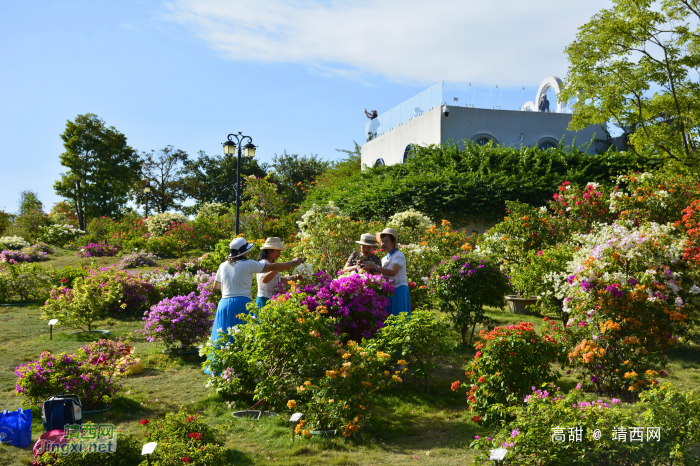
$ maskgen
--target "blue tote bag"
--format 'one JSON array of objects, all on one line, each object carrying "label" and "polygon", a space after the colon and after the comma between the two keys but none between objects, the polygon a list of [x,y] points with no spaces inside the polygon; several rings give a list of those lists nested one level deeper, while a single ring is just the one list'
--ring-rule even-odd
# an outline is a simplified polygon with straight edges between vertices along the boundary
[{"label": "blue tote bag", "polygon": [[32,428],[32,410],[24,410],[20,408],[18,411],[10,411],[6,410],[0,414],[0,442],[22,448],[29,446],[31,442]]}]

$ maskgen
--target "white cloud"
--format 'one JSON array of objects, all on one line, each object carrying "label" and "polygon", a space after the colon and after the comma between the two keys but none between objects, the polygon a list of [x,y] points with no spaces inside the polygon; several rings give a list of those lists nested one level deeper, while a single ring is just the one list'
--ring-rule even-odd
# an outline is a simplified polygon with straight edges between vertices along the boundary
[{"label": "white cloud", "polygon": [[599,10],[611,4],[606,0],[428,0],[336,1],[256,0],[175,0],[168,4],[168,19],[193,27],[196,34],[229,59],[246,61],[295,63],[307,65],[318,72],[364,80],[379,76],[398,81],[429,82],[445,80],[526,85],[536,85],[545,77],[552,74],[565,76],[568,65],[562,49],[575,38],[576,30]]}]

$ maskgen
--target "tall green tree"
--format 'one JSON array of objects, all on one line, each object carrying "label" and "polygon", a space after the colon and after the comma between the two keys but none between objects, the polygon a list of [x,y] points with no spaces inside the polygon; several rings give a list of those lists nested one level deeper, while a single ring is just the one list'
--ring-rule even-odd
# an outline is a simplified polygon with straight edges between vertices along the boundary
[{"label": "tall green tree", "polygon": [[580,28],[575,41],[565,49],[570,62],[565,88],[558,98],[563,101],[578,100],[573,106],[574,112],[570,125],[571,129],[580,129],[588,125],[615,122],[622,128],[629,150],[648,158],[663,159],[678,171],[700,174],[700,86],[697,81],[700,62],[700,0],[612,0],[612,6],[599,12]]},{"label": "tall green tree", "polygon": [[180,149],[175,149],[171,144],[160,150],[142,153],[143,164],[142,169],[143,181],[138,181],[130,195],[137,205],[145,205],[146,196],[143,190],[146,181],[150,182],[151,191],[148,195],[149,206],[160,214],[169,210],[182,210],[182,203],[187,197],[184,190],[186,184],[183,175],[184,162],[188,161],[188,154]]},{"label": "tall green tree", "polygon": [[300,205],[306,196],[305,185],[314,180],[322,173],[329,168],[330,163],[321,159],[316,155],[306,156],[300,156],[297,154],[288,154],[285,150],[282,155],[275,155],[271,166],[274,171],[274,177],[278,184],[278,190],[285,202],[286,210],[290,211]]},{"label": "tall green tree", "polygon": [[69,169],[61,175],[61,179],[53,185],[57,194],[69,200],[74,207],[80,228],[84,230],[89,219],[102,216],[118,217],[122,214],[130,192],[135,182],[141,178],[141,162],[135,150],[127,144],[127,137],[112,127],[107,127],[104,121],[94,114],[90,113],[76,116],[75,122],[68,120],[65,131],[61,136],[66,150],[60,157],[61,164]]},{"label": "tall green tree", "polygon": [[[209,156],[203,151],[199,151],[197,159],[184,161],[183,175],[184,183],[184,191],[187,196],[195,200],[195,205],[183,208],[183,212],[187,214],[195,214],[202,204],[210,202],[222,203],[234,207],[236,196],[235,191],[237,167],[237,157]],[[252,175],[262,178],[267,175],[268,165],[264,163],[260,164],[255,158],[242,157],[241,164],[241,174],[242,194],[245,193],[245,177]]]},{"label": "tall green tree", "polygon": [[39,199],[38,194],[30,190],[26,190],[20,193],[20,198],[18,204],[19,210],[18,215],[22,216],[29,214],[34,211],[43,211],[43,203]]}]

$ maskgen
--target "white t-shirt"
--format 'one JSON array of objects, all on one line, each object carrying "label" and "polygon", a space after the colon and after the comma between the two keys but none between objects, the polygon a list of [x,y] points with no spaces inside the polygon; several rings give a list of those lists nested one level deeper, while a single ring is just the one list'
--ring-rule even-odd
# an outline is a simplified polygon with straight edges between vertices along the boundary
[{"label": "white t-shirt", "polygon": [[[257,296],[260,297],[271,298],[279,293],[279,285],[281,278],[281,274],[278,272],[272,279],[269,283],[263,283],[262,279],[263,275],[262,273],[257,274],[257,283],[258,287]],[[263,259],[260,263],[271,264],[267,259]]]},{"label": "white t-shirt", "polygon": [[391,254],[388,260],[386,255],[382,259],[382,267],[387,268],[391,266],[389,265],[395,264],[399,266],[399,270],[396,275],[392,277],[386,275],[385,278],[389,281],[393,281],[395,287],[404,286],[408,286],[407,278],[406,273],[406,260],[405,255],[400,251],[398,250]]},{"label": "white t-shirt", "polygon": [[254,260],[241,260],[230,263],[227,261],[223,262],[219,267],[216,274],[215,280],[221,283],[222,298],[228,298],[241,296],[251,298],[252,280],[255,274],[263,271],[265,264]]}]

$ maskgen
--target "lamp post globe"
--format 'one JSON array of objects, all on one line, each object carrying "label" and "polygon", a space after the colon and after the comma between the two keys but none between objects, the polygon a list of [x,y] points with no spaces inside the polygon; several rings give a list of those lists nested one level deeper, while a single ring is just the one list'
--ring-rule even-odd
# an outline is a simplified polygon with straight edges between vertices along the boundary
[{"label": "lamp post globe", "polygon": [[223,143],[224,155],[229,158],[235,155],[237,156],[237,172],[235,192],[236,194],[236,212],[235,231],[237,236],[239,234],[240,204],[240,193],[241,183],[240,178],[242,150],[243,143],[247,138],[248,142],[244,147],[245,149],[245,156],[249,158],[254,157],[256,147],[252,143],[252,137],[243,135],[239,132],[236,134],[229,134],[226,141]]},{"label": "lamp post globe", "polygon": [[145,195],[145,217],[148,218],[148,203],[149,193],[151,192],[151,188],[150,181],[147,181],[143,191]]}]

